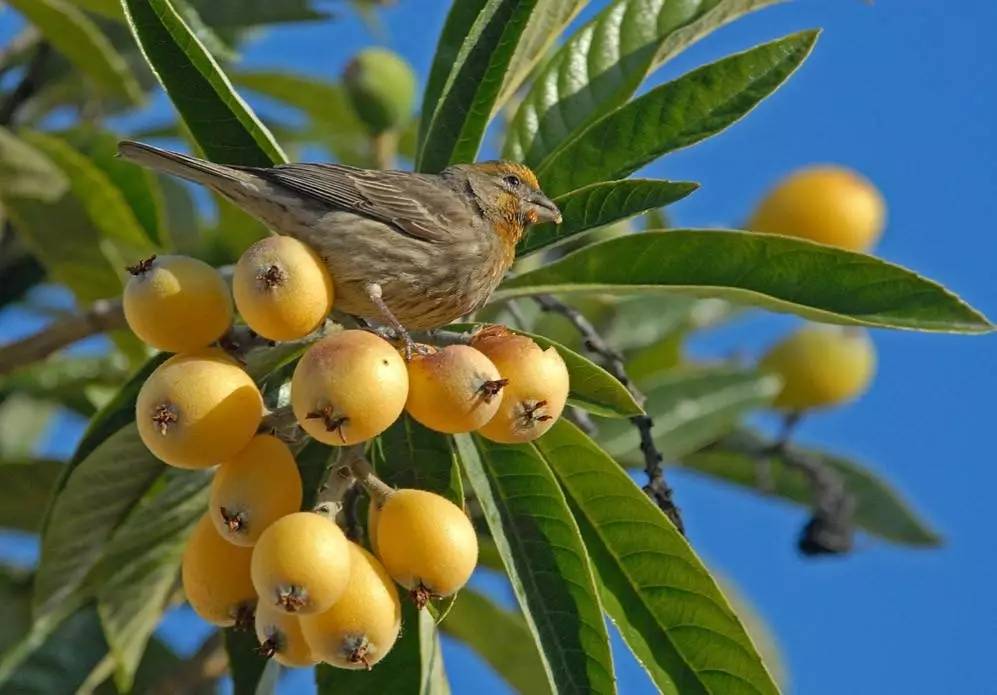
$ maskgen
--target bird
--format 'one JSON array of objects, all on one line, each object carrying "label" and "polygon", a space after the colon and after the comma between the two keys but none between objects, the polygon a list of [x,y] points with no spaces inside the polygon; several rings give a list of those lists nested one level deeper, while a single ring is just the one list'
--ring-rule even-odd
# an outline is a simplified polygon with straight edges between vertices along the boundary
[{"label": "bird", "polygon": [[514,261],[517,244],[530,225],[563,222],[558,206],[542,192],[535,174],[525,165],[507,160],[451,165],[438,174],[366,169],[332,163],[298,163],[261,167],[224,165],[126,139],[118,144],[118,156],[132,163],[204,185],[258,219],[274,233],[292,236],[309,245],[324,260],[334,281],[336,309],[359,318],[389,325],[412,348],[411,330],[433,330],[470,314],[485,304]]}]

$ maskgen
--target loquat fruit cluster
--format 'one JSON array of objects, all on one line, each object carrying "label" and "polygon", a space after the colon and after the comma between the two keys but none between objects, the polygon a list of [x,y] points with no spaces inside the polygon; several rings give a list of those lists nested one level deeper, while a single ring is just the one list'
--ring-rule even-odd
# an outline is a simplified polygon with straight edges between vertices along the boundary
[{"label": "loquat fruit cluster", "polygon": [[[225,345],[236,311],[251,330],[271,341],[299,340],[316,330],[331,311],[336,290],[324,262],[312,249],[289,237],[269,237],[248,248],[235,267],[231,293],[220,272],[199,260],[181,256],[156,256],[132,266],[124,295],[125,316],[133,332],[150,346],[174,353],[147,378],[136,399],[137,432],[151,453],[169,465],[189,469],[214,468],[209,507],[190,535],[182,560],[182,582],[190,605],[205,620],[217,626],[255,629],[261,652],[290,667],[324,662],[342,668],[371,668],[390,651],[401,629],[400,584],[421,609],[432,598],[450,596],[466,584],[477,563],[476,533],[463,508],[425,489],[391,489],[371,474],[362,479],[371,499],[367,529],[372,552],[349,540],[326,505],[302,511],[304,489],[293,451],[287,443],[263,427],[266,409],[260,389]],[[475,431],[499,443],[529,442],[545,433],[562,413],[568,396],[568,370],[559,354],[500,326],[487,326],[462,343],[440,347],[420,345],[408,359],[387,340],[367,330],[340,330],[313,343],[299,359],[290,382],[290,408],[300,429],[315,440],[336,447],[359,446],[382,433],[405,412],[426,427],[447,434]]]}]

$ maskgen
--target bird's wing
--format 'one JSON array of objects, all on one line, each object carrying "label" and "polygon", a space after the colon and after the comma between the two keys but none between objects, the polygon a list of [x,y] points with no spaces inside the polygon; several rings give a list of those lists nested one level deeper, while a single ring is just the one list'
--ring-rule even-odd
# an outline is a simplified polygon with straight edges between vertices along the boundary
[{"label": "bird's wing", "polygon": [[437,177],[394,171],[377,171],[332,164],[289,164],[253,171],[273,182],[315,199],[334,208],[353,212],[391,225],[404,234],[431,242],[439,242],[451,239],[454,231],[468,225],[469,206],[449,187]]}]

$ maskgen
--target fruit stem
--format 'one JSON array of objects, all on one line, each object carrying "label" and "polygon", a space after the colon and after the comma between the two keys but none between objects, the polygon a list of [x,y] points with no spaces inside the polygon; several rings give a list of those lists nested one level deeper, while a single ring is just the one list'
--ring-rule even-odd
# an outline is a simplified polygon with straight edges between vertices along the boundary
[{"label": "fruit stem", "polygon": [[380,509],[390,495],[394,494],[394,489],[375,475],[369,462],[362,455],[350,461],[350,467],[353,474],[361,485],[363,485],[369,496]]}]

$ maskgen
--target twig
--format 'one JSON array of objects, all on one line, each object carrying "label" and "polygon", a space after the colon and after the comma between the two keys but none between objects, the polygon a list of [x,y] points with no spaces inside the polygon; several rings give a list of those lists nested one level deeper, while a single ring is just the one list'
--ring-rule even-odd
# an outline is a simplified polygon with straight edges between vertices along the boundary
[{"label": "twig", "polygon": [[192,656],[181,663],[151,689],[157,695],[171,695],[175,693],[194,692],[223,676],[228,668],[228,660],[225,652],[222,631],[217,631],[206,639]]},{"label": "twig", "polygon": [[569,407],[566,413],[566,417],[591,437],[595,437],[598,432],[598,427],[592,420],[588,413],[576,407]]},{"label": "twig", "polygon": [[[622,355],[608,345],[591,322],[578,310],[549,295],[538,295],[533,298],[544,311],[560,314],[570,321],[581,336],[586,350],[600,358],[609,372],[629,390],[638,404],[643,405],[646,398],[631,381],[626,371]],[[646,413],[630,418],[631,423],[637,428],[640,438],[640,448],[645,460],[645,470],[648,480],[644,490],[671,520],[679,531],[684,534],[684,525],[678,508],[673,501],[673,491],[665,479],[663,469],[663,456],[654,443],[652,419]]]},{"label": "twig", "polygon": [[55,322],[36,334],[0,347],[0,375],[8,373],[22,366],[41,359],[58,350],[78,341],[96,334],[121,328],[125,325],[124,314],[120,300],[97,300],[87,311]]}]

